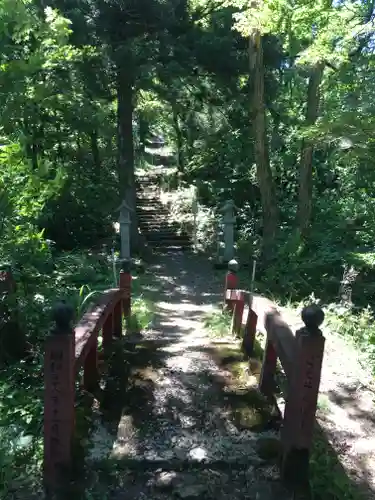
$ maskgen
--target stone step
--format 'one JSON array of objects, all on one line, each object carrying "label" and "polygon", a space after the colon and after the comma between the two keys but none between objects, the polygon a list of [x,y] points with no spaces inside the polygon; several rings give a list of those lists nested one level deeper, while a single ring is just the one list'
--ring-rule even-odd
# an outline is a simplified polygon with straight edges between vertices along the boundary
[{"label": "stone step", "polygon": [[176,237],[179,239],[181,238],[182,234],[178,232],[172,230],[168,230],[155,228],[150,228],[146,226],[140,226],[140,228],[143,234],[147,237],[159,237],[159,235],[171,237]]},{"label": "stone step", "polygon": [[186,241],[190,242],[190,238],[186,235],[177,235],[174,233],[161,233],[163,232],[157,233],[151,233],[143,232],[143,233],[145,237],[148,241],[159,241],[163,240],[176,241]]},{"label": "stone step", "polygon": [[158,185],[161,179],[161,177],[159,176],[155,176],[147,178],[143,177],[140,177],[136,178],[136,183],[143,186],[144,185],[148,186],[147,185],[153,184]]},{"label": "stone step", "polygon": [[143,203],[138,203],[137,206],[137,210],[141,212],[158,211],[165,212],[169,212],[169,209],[165,205],[156,203],[150,203],[147,202]]},{"label": "stone step", "polygon": [[150,179],[146,180],[137,180],[136,183],[137,187],[143,188],[147,188],[151,186],[153,186],[156,188],[160,187],[159,186],[158,179]]},{"label": "stone step", "polygon": [[144,203],[146,204],[138,204],[137,207],[137,211],[142,212],[151,212],[149,211],[165,212],[169,213],[170,212],[169,208],[164,205],[160,204],[150,204]]},{"label": "stone step", "polygon": [[152,190],[150,189],[155,189],[159,190],[160,188],[159,182],[157,180],[155,181],[148,181],[136,182],[136,186],[138,189],[138,190],[150,192]]},{"label": "stone step", "polygon": [[143,214],[137,214],[138,216],[138,220],[141,221],[141,220],[147,222],[145,223],[150,223],[154,222],[158,223],[159,226],[162,221],[164,224],[169,222],[171,218],[169,213],[167,214],[160,213],[156,213],[154,214],[147,214],[149,215]]},{"label": "stone step", "polygon": [[[240,457],[229,457],[225,459],[217,459],[215,458],[203,461],[191,458],[182,459],[176,458],[169,458],[141,456],[129,457],[123,456],[115,449],[112,460],[116,462],[116,466],[120,469],[141,470],[157,470],[161,469],[167,471],[178,471],[196,469],[201,470],[210,469],[227,471],[229,469],[242,470],[251,466],[256,467],[261,467],[267,464],[261,459],[256,455],[252,453],[245,454]],[[91,466],[101,468],[105,464],[107,459],[103,460],[87,459]]]},{"label": "stone step", "polygon": [[144,197],[156,196],[154,195],[160,192],[160,188],[159,186],[154,184],[149,184],[151,185],[145,186],[143,185],[138,187],[137,193],[137,197],[141,198]]},{"label": "stone step", "polygon": [[137,198],[137,203],[148,202],[156,203],[157,204],[161,204],[160,198],[156,196],[155,197],[155,192],[154,190],[151,194],[150,192],[150,196],[142,196],[138,195]]},{"label": "stone step", "polygon": [[186,240],[178,240],[180,241],[163,239],[161,240],[153,240],[151,241],[146,238],[146,240],[149,244],[150,246],[155,247],[161,247],[165,248],[176,247],[182,247],[186,248],[191,247],[191,242]]},{"label": "stone step", "polygon": [[171,216],[172,215],[168,212],[151,212],[146,211],[142,212],[137,212],[138,218],[139,219],[147,220],[151,220],[155,219],[157,220],[166,219],[170,220]]},{"label": "stone step", "polygon": [[142,206],[138,206],[137,211],[141,213],[148,213],[146,214],[153,213],[170,213],[170,212],[167,207],[166,207],[162,205],[146,205]]},{"label": "stone step", "polygon": [[167,220],[161,221],[162,220],[148,221],[144,221],[139,220],[139,226],[145,228],[149,233],[153,233],[166,232],[176,234],[178,235],[186,232],[176,225],[170,225]]},{"label": "stone step", "polygon": [[152,223],[145,223],[140,221],[139,226],[142,229],[150,233],[155,232],[164,232],[176,234],[181,234],[179,226],[168,225],[167,223],[156,223],[158,222]]},{"label": "stone step", "polygon": [[168,215],[158,214],[159,215],[151,216],[139,216],[138,214],[138,220],[140,224],[143,223],[146,225],[156,226],[157,227],[164,226],[169,224],[170,218],[169,213]]}]

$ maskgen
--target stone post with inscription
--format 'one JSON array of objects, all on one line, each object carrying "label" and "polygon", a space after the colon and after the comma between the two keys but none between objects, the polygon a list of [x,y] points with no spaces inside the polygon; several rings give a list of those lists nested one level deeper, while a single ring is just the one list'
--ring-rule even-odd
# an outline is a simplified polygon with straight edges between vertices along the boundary
[{"label": "stone post with inscription", "polygon": [[314,304],[303,309],[301,318],[306,325],[296,332],[296,339],[295,358],[291,375],[288,386],[288,391],[285,406],[282,434],[283,450],[282,475],[285,482],[303,489],[308,488],[309,478],[309,460],[314,428],[320,382],[325,340],[319,327],[324,322],[324,313],[322,309]]},{"label": "stone post with inscription", "polygon": [[75,365],[75,342],[72,324],[74,313],[73,308],[64,302],[59,302],[53,310],[54,327],[46,340],[45,350],[44,369],[45,398],[44,405],[44,478],[46,491],[54,491],[59,487],[62,479],[62,473],[70,467],[71,461],[72,443],[74,427]]}]

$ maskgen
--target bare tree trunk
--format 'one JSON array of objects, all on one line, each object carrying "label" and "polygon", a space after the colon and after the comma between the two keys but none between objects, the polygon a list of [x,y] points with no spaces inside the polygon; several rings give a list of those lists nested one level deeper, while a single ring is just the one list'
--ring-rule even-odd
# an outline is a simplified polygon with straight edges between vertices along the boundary
[{"label": "bare tree trunk", "polygon": [[185,171],[184,170],[184,166],[183,143],[183,136],[180,127],[179,121],[179,117],[176,109],[174,105],[172,103],[172,113],[173,123],[176,139],[177,152],[178,166],[178,170],[181,172]]},{"label": "bare tree trunk", "polygon": [[140,112],[139,119],[139,140],[141,147],[142,152],[144,152],[146,141],[147,136],[149,131],[149,127],[148,120],[146,120],[142,113],[143,112]]},{"label": "bare tree trunk", "polygon": [[[304,236],[310,225],[312,209],[312,196],[313,188],[312,169],[314,145],[311,140],[303,139],[301,147],[299,174],[299,192],[298,197],[297,220],[299,231]],[[307,102],[305,124],[309,126],[313,125],[316,121],[318,116],[320,100],[320,96],[319,91],[325,67],[324,63],[318,63],[312,68],[309,80],[307,96]]]},{"label": "bare tree trunk", "polygon": [[94,167],[96,175],[98,176],[100,175],[101,167],[101,163],[99,147],[98,142],[98,132],[96,128],[94,128],[90,133],[90,138],[92,155],[93,159]]},{"label": "bare tree trunk", "polygon": [[264,66],[262,41],[260,33],[256,32],[249,37],[249,55],[250,75],[253,80],[252,107],[255,149],[255,156],[257,171],[257,176],[260,190],[263,216],[263,254],[265,258],[269,257],[272,251],[274,241],[278,227],[279,213],[276,200],[274,183],[270,166],[267,138],[266,119],[264,96]]},{"label": "bare tree trunk", "polygon": [[138,223],[136,211],[136,193],[134,155],[133,124],[133,91],[134,80],[131,69],[127,63],[126,59],[122,57],[117,66],[117,92],[118,100],[117,119],[118,131],[117,135],[118,139],[118,171],[120,186],[120,199],[124,199],[131,209],[131,247],[133,251],[138,251]]}]

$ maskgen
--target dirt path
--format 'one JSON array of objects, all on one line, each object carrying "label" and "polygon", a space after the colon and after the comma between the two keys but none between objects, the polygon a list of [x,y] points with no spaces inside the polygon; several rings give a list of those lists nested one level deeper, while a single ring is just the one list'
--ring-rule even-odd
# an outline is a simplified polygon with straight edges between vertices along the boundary
[{"label": "dirt path", "polygon": [[157,263],[149,268],[149,294],[156,299],[156,318],[152,329],[133,343],[138,345],[131,362],[131,387],[127,391],[120,413],[116,437],[112,428],[102,426],[97,432],[91,458],[99,459],[110,455],[123,465],[123,472],[117,476],[118,485],[109,497],[117,500],[134,499],[201,498],[221,500],[238,499],[269,500],[287,500],[289,496],[280,485],[276,466],[265,463],[256,453],[260,433],[240,429],[234,424],[225,391],[225,373],[215,362],[210,352],[211,340],[202,328],[204,316],[216,307],[222,297],[222,280],[216,282],[210,265],[204,260],[187,253],[174,253],[157,257]]}]

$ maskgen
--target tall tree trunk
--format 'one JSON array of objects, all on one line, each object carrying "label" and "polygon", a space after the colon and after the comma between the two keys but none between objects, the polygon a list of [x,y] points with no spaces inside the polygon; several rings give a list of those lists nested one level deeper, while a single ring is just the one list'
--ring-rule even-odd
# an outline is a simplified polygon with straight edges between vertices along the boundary
[{"label": "tall tree trunk", "polygon": [[56,117],[56,128],[57,134],[56,132],[57,140],[57,159],[61,161],[62,163],[64,160],[64,152],[61,139],[62,139],[62,134],[61,125],[59,121],[58,122]]},{"label": "tall tree trunk", "polygon": [[[312,205],[313,181],[312,176],[312,169],[314,145],[311,140],[303,139],[302,141],[300,157],[299,178],[298,209],[297,207],[297,223],[301,234],[305,236],[311,221]],[[325,67],[324,63],[317,63],[312,69],[310,74],[308,86],[305,125],[310,126],[316,122],[318,116],[320,99],[319,91]]]},{"label": "tall tree trunk", "polygon": [[[80,161],[82,160],[84,156],[83,151],[82,143],[81,132],[79,131],[77,131],[76,136],[76,140],[77,152],[76,157],[77,155],[77,160]],[[62,150],[58,152],[60,153],[58,154],[62,154]]]},{"label": "tall tree trunk", "polygon": [[98,132],[96,128],[94,128],[90,133],[91,150],[92,152],[93,159],[95,171],[96,175],[100,176],[101,166],[100,155],[98,143]]},{"label": "tall tree trunk", "polygon": [[122,57],[117,65],[117,95],[118,99],[117,118],[118,160],[118,173],[120,185],[119,193],[121,199],[125,200],[128,205],[131,209],[131,247],[133,251],[138,251],[138,223],[136,211],[136,188],[135,184],[133,126],[132,122],[133,118],[133,91],[134,80],[130,65],[128,65],[125,57]]},{"label": "tall tree trunk", "polygon": [[29,117],[25,116],[23,122],[24,133],[26,138],[25,149],[26,154],[28,158],[31,162],[32,170],[37,172],[38,168],[38,153],[37,149],[36,140],[35,128],[30,123]]},{"label": "tall tree trunk", "polygon": [[259,184],[261,198],[263,217],[263,245],[262,254],[267,259],[272,255],[273,243],[278,227],[279,213],[276,201],[275,188],[269,161],[269,155],[267,139],[266,118],[264,95],[264,66],[262,40],[259,32],[256,32],[249,37],[249,57],[250,75],[253,81],[252,98],[252,111],[255,147],[255,156],[257,172],[257,177]]},{"label": "tall tree trunk", "polygon": [[148,120],[144,117],[142,112],[140,112],[139,119],[139,139],[142,152],[144,152],[144,149],[146,144],[147,134],[149,133],[149,129]]},{"label": "tall tree trunk", "polygon": [[180,127],[179,123],[179,119],[177,111],[172,103],[172,115],[173,123],[176,139],[177,152],[178,170],[183,173],[184,167],[183,144],[183,136]]}]

